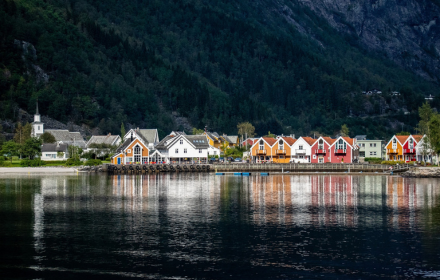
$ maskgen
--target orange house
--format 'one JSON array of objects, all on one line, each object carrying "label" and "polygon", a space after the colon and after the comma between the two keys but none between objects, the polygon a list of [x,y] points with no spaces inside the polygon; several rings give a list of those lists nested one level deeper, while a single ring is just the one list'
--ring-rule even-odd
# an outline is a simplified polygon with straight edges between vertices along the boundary
[{"label": "orange house", "polygon": [[272,157],[272,161],[276,163],[289,163],[291,160],[293,156],[292,147],[293,145],[296,141],[297,140],[291,137],[279,137],[275,143],[272,147],[272,152],[271,150]]},{"label": "orange house", "polygon": [[403,150],[403,146],[409,137],[409,135],[405,135],[397,136],[399,135],[394,135],[391,139],[386,146],[386,156],[387,160],[394,161],[403,161],[404,159]]},{"label": "orange house", "polygon": [[251,152],[252,160],[259,163],[263,162],[267,162],[286,163],[290,162],[292,155],[292,146],[296,140],[290,137],[280,137],[276,139],[269,137],[261,137],[255,141],[251,148]]},{"label": "orange house", "polygon": [[252,160],[255,162],[269,162],[273,156],[272,151],[272,147],[277,141],[277,139],[269,137],[262,137],[257,140],[256,140],[251,148],[251,152]]},{"label": "orange house", "polygon": [[136,138],[134,139],[132,138],[125,141],[118,148],[115,154],[112,158],[111,162],[114,164],[149,164],[149,150],[147,146],[140,139]]}]

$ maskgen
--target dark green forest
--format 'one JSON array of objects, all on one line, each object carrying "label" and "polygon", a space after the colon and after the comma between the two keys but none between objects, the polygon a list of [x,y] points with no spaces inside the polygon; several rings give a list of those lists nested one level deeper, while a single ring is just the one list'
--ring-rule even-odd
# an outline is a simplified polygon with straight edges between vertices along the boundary
[{"label": "dark green forest", "polygon": [[[119,133],[121,125],[159,129],[161,137],[172,130],[179,129],[173,118],[173,113],[187,118],[192,126],[201,128],[208,124],[209,130],[232,134],[237,134],[237,123],[247,121],[255,125],[257,134],[276,133],[306,135],[314,131],[332,136],[345,123],[350,127],[350,134],[368,134],[370,138],[376,137],[385,138],[395,132],[389,126],[390,122],[405,122],[404,130],[410,131],[417,123],[417,109],[423,102],[426,95],[436,95],[440,87],[398,67],[380,54],[368,53],[359,46],[356,38],[341,35],[305,7],[289,2],[297,21],[306,23],[314,37],[303,35],[285,20],[265,11],[270,2],[246,0],[225,1],[132,0],[128,1],[106,0],[0,0],[0,119],[15,119],[19,107],[33,114],[37,98],[41,113],[63,122],[71,121],[93,127],[99,127],[102,133]],[[36,56],[16,46],[14,39],[31,43],[36,48]],[[365,96],[360,92],[371,89],[383,90],[381,98]],[[43,81],[35,68],[37,64],[49,77],[49,81]],[[391,95],[392,90],[402,94],[397,97]],[[435,108],[439,102],[437,97],[432,104]],[[410,114],[404,114],[402,108],[406,108]]]}]

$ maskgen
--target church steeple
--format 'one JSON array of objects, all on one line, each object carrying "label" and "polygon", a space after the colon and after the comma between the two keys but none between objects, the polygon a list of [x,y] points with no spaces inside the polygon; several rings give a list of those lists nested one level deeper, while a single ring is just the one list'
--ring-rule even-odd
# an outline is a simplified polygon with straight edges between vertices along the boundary
[{"label": "church steeple", "polygon": [[32,137],[39,137],[44,131],[44,125],[41,121],[41,118],[39,112],[38,104],[38,100],[37,99],[36,106],[36,112],[34,116],[34,121],[32,124]]}]

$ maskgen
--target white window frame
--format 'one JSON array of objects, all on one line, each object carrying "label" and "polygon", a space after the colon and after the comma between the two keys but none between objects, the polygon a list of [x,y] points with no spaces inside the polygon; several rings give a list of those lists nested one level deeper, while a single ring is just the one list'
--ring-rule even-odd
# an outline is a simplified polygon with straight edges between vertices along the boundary
[{"label": "white window frame", "polygon": [[177,154],[179,153],[179,149],[177,147],[175,150],[176,155]]},{"label": "white window frame", "polygon": [[184,148],[184,154],[188,153],[187,152],[187,148]]}]

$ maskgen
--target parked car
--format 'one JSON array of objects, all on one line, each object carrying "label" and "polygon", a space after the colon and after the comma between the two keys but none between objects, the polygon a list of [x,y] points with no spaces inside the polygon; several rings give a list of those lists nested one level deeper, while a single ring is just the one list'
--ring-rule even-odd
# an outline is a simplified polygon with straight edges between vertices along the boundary
[{"label": "parked car", "polygon": [[230,162],[234,161],[234,158],[233,157],[229,157],[226,159]]},{"label": "parked car", "polygon": [[222,157],[220,157],[219,160],[219,162],[224,162],[224,158]]},{"label": "parked car", "polygon": [[242,159],[241,158],[237,158],[233,161],[236,162],[242,162]]}]

